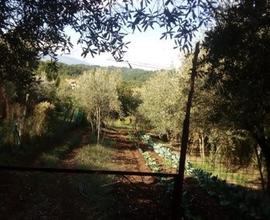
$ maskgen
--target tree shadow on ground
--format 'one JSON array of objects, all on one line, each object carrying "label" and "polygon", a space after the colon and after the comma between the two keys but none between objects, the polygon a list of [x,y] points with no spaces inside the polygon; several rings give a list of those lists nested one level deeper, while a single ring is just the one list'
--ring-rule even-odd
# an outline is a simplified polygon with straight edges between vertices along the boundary
[{"label": "tree shadow on ground", "polygon": [[5,149],[0,152],[1,165],[8,166],[6,165],[15,166],[32,166],[38,161],[42,154],[47,153],[53,152],[55,154],[59,154],[56,156],[63,156],[71,151],[75,147],[81,147],[83,134],[85,133],[85,129],[78,128],[74,128],[65,134],[54,138],[49,138],[39,139],[30,144],[25,143],[24,145],[20,146],[9,146],[9,149]]},{"label": "tree shadow on ground", "polygon": [[[94,174],[77,174],[33,173],[1,172],[0,193],[1,199],[0,204],[1,210],[0,215],[0,219],[108,219],[170,219],[172,203],[172,179],[153,179],[147,182],[144,178],[133,176],[100,175]],[[184,204],[186,212],[186,219],[214,219],[222,220],[233,219],[247,219],[241,217],[239,204],[233,209],[229,206],[221,205],[219,200],[215,196],[211,196],[208,191],[201,187],[196,178],[185,178],[184,189]],[[232,200],[232,205],[235,205]]]},{"label": "tree shadow on ground", "polygon": [[0,183],[1,195],[1,210],[0,219],[38,219],[42,218],[47,219],[138,219],[168,219],[170,214],[170,194],[167,193],[164,186],[157,184],[148,184],[141,182],[135,182],[124,180],[123,182],[120,177],[99,175],[77,175],[65,174],[23,173],[2,173],[1,175],[6,178]]}]

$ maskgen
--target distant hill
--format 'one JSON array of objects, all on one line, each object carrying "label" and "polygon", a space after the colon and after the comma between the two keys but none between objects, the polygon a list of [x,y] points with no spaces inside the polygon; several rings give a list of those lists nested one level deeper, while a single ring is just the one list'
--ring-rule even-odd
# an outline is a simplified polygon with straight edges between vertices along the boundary
[{"label": "distant hill", "polygon": [[119,71],[121,75],[123,80],[128,82],[132,82],[134,84],[138,84],[138,85],[150,78],[150,77],[157,72],[153,71],[140,69],[133,69],[125,67],[113,67],[111,66],[106,68],[114,70],[117,71]]},{"label": "distant hill", "polygon": [[[119,72],[121,75],[123,80],[137,86],[141,85],[141,84],[152,76],[152,75],[156,73],[153,71],[149,71],[141,69],[133,69],[125,67],[116,67],[112,66],[106,67],[102,67],[97,65],[81,64],[68,64],[60,62],[59,61],[57,65],[58,67],[58,74],[61,75],[74,76],[72,77],[77,76],[81,74],[86,71],[92,71],[98,68],[105,69],[107,69],[112,72]],[[46,60],[40,62],[39,71],[43,71],[45,70],[45,66],[48,61],[48,58],[46,62]],[[75,59],[72,61],[74,62],[77,60]]]},{"label": "distant hill", "polygon": [[[83,60],[78,59],[73,57],[63,55],[61,56],[57,56],[58,62],[59,62],[71,65],[82,64],[87,65],[91,65],[91,64]],[[50,58],[51,57],[46,56],[41,59],[45,61],[50,60]]]}]

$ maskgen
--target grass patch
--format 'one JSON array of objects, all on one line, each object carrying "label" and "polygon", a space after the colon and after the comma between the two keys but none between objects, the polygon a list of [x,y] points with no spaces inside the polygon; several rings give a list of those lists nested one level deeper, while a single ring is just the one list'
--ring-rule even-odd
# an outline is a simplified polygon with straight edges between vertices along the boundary
[{"label": "grass patch", "polygon": [[43,166],[50,167],[56,167],[60,162],[62,160],[77,146],[80,144],[81,138],[81,133],[76,134],[72,135],[66,142],[65,144],[58,146],[52,149],[47,152],[42,153],[40,157],[39,161]]},{"label": "grass patch", "polygon": [[54,155],[43,153],[41,156],[40,161],[41,159],[42,163],[41,161],[42,165],[46,165],[46,167],[51,167],[49,168],[56,167],[59,163],[59,158],[55,155]]},{"label": "grass patch", "polygon": [[[113,209],[113,205],[116,201],[112,192],[113,188],[113,184],[116,180],[114,175],[76,175],[72,180],[72,184],[78,191],[82,197],[86,200],[89,205],[94,211],[92,215],[93,219],[110,219],[114,215],[116,210]],[[114,169],[115,165],[111,162],[114,151],[113,149],[106,146],[106,144],[114,144],[112,143],[104,143],[99,145],[93,144],[89,144],[84,146],[78,150],[74,158],[76,168],[89,169]]]},{"label": "grass patch", "polygon": [[103,169],[108,168],[112,169],[114,166],[111,161],[112,156],[114,151],[112,151],[114,150],[103,145],[99,145],[91,144],[92,145],[88,145],[84,146],[79,150],[74,159],[76,163],[77,166],[81,168],[96,168]]},{"label": "grass patch", "polygon": [[135,119],[133,118],[135,117],[128,116],[121,120],[119,119],[109,121],[109,123],[110,127],[126,129],[133,129],[134,125],[134,123],[133,123]]},{"label": "grass patch", "polygon": [[[74,206],[84,210],[89,215],[91,215],[91,219],[111,219],[116,210],[112,209],[115,202],[115,198],[112,191],[114,186],[112,183],[116,181],[114,175],[110,175],[80,174],[78,175],[72,175],[64,177],[66,179],[61,181],[65,182],[65,189],[69,194],[72,193],[78,198],[74,202]],[[43,153],[42,158],[43,163],[47,166],[55,167],[64,159],[66,155],[74,149],[76,152],[73,159],[75,168],[90,169],[113,169],[113,165],[111,161],[114,150],[107,146],[115,144],[116,141],[108,140],[99,145],[94,144],[96,140],[93,135],[89,135],[88,140],[89,144],[80,147],[75,149],[74,147],[80,143],[80,138],[73,137],[64,145],[58,147],[46,153]]]}]

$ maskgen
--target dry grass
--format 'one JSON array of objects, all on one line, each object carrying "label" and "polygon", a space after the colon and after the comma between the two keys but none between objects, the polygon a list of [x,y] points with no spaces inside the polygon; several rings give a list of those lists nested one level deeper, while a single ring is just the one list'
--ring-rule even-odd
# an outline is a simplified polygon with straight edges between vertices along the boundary
[{"label": "dry grass", "polygon": [[111,161],[112,156],[114,152],[114,150],[103,145],[89,144],[88,144],[79,149],[74,159],[76,166],[86,168],[110,169],[113,169],[113,164]]}]

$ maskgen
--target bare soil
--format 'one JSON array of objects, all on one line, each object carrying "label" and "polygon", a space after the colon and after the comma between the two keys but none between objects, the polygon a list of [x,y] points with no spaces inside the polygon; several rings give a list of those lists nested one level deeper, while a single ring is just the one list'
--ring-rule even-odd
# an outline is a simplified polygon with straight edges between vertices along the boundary
[{"label": "bare soil", "polygon": [[[160,184],[152,177],[124,176],[93,176],[82,175],[60,174],[28,173],[7,172],[1,171],[0,176],[0,219],[111,219],[170,219],[171,211],[171,194],[166,187],[166,184]],[[144,158],[130,139],[127,130],[104,130],[104,138],[113,142],[111,146],[115,152],[110,161],[114,163],[118,170],[152,172],[145,163]],[[189,180],[185,182],[185,187],[193,193],[193,206],[201,215],[201,219],[226,219],[226,210],[219,209],[214,200],[202,192],[195,183]],[[76,168],[75,156],[79,152],[81,147],[89,143],[89,131],[80,129],[67,134],[67,138],[76,135],[80,137],[80,142],[77,146],[73,146],[66,154],[57,166],[71,168]],[[35,154],[34,158],[28,158],[28,165],[39,166],[40,154]],[[151,152],[155,159],[162,163],[162,158],[153,152]],[[162,171],[170,172],[164,165]]]}]

